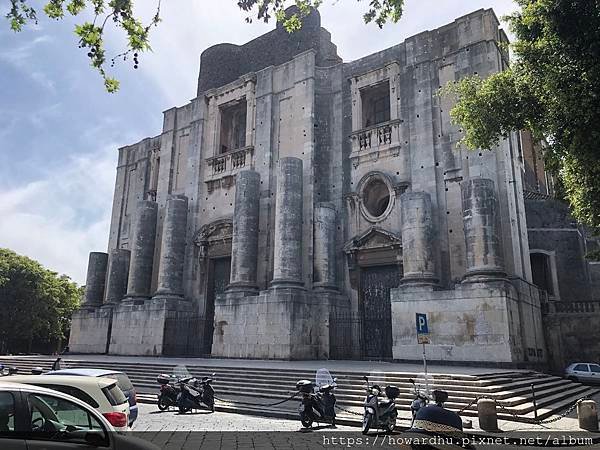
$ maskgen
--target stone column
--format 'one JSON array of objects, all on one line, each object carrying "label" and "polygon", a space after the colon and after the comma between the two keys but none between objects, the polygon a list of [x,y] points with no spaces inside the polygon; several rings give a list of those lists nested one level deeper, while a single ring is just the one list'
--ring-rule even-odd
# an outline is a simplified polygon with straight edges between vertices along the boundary
[{"label": "stone column", "polygon": [[257,286],[259,217],[260,193],[260,174],[253,170],[245,170],[237,174],[234,212],[233,219],[232,254],[230,284],[227,289],[239,291],[254,291],[259,290]]},{"label": "stone column", "polygon": [[106,290],[104,300],[104,304],[117,304],[126,296],[127,288],[130,259],[130,251],[126,249],[112,249],[110,252],[108,262],[108,274],[106,284]]},{"label": "stone column", "polygon": [[158,206],[156,202],[146,200],[138,201],[137,207],[131,251],[130,265],[127,289],[127,300],[145,299],[150,297],[150,293],[152,277]]},{"label": "stone column", "polygon": [[435,270],[434,238],[435,239],[432,221],[432,208],[430,195],[425,192],[408,192],[400,195],[402,231],[403,267],[404,275],[402,283],[434,284],[438,281]]},{"label": "stone column", "polygon": [[302,160],[292,157],[287,157],[279,159],[279,169],[277,177],[276,205],[275,210],[274,259],[274,274],[271,286],[277,286],[298,287],[303,286],[302,234],[303,218],[303,171]]},{"label": "stone column", "polygon": [[474,178],[461,183],[463,211],[463,219],[466,249],[467,266],[465,281],[475,281],[490,278],[500,278],[505,276],[498,233],[498,203],[493,180],[480,178]]},{"label": "stone column", "polygon": [[89,255],[89,259],[87,273],[83,307],[88,308],[98,307],[102,305],[104,295],[108,258],[108,254],[100,252],[91,252]]},{"label": "stone column", "polygon": [[188,198],[183,195],[169,195],[167,199],[162,231],[161,248],[159,263],[157,291],[154,296],[163,298],[166,297],[177,299],[183,299],[183,277],[188,207]]},{"label": "stone column", "polygon": [[336,233],[337,229],[336,214],[335,206],[331,203],[325,202],[317,204],[314,211],[314,253],[313,257],[314,287],[322,289],[337,289],[336,276]]}]

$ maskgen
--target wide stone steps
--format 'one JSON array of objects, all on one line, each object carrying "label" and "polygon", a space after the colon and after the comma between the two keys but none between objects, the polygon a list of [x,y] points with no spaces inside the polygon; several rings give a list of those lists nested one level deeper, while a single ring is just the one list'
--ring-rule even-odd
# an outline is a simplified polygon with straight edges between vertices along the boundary
[{"label": "wide stone steps", "polygon": [[[442,389],[447,391],[450,397],[445,406],[466,416],[476,416],[475,399],[482,396],[493,398],[506,408],[498,411],[499,417],[508,420],[528,420],[534,417],[531,385],[534,386],[539,418],[549,417],[583,396],[592,395],[599,390],[556,377],[534,372],[521,371],[505,372],[470,374],[432,374],[428,376],[430,389]],[[201,366],[192,361],[187,367],[191,375],[199,377],[216,373],[214,385],[217,397],[226,401],[218,404],[220,410],[241,412],[278,417],[295,417],[297,401],[290,401],[272,408],[263,405],[285,399],[294,393],[296,381],[303,378],[314,379],[315,370],[276,369],[248,367],[244,368],[221,366]],[[63,359],[67,367],[82,367],[112,369],[126,372],[138,391],[138,401],[155,403],[158,390],[156,376],[162,373],[171,374],[177,364],[94,361],[92,356],[85,360],[76,357]],[[365,394],[365,386],[362,373],[347,371],[332,371],[332,375],[337,378],[336,395],[339,407],[361,413]],[[409,411],[413,390],[409,379],[413,378],[424,388],[423,373],[373,371],[367,374],[372,383],[381,385],[394,384],[401,390],[396,404],[401,411]],[[40,367],[48,371],[55,360],[50,358],[2,357],[0,363],[17,366],[22,372],[29,373],[32,368]],[[359,421],[361,417],[341,412],[341,417],[349,423]],[[323,367],[327,367],[327,362],[323,360]]]}]

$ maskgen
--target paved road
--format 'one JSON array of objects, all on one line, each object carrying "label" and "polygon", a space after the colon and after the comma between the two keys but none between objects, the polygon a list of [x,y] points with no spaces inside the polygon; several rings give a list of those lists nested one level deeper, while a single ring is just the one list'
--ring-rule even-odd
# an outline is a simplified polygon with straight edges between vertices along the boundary
[{"label": "paved road", "polygon": [[[139,414],[132,431],[243,431],[298,431],[302,428],[299,420],[287,420],[220,412],[211,413],[207,411],[201,411],[181,415],[172,407],[170,411],[162,412],[154,405],[146,404],[139,404]],[[336,431],[357,431],[357,427],[337,426]],[[322,427],[321,429],[331,429],[331,427]]]}]

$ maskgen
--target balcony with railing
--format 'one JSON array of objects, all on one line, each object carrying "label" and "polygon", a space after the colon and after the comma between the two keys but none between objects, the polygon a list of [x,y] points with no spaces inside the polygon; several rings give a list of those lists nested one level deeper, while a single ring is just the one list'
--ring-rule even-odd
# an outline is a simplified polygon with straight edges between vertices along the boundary
[{"label": "balcony with railing", "polygon": [[234,150],[206,159],[206,162],[209,169],[205,177],[206,182],[214,181],[225,177],[234,175],[241,170],[252,168],[252,158],[254,147],[252,146],[247,146],[242,148]]},{"label": "balcony with railing", "polygon": [[357,162],[364,158],[368,158],[375,154],[379,157],[392,156],[397,156],[400,149],[400,128],[401,120],[397,119],[355,131],[351,134],[352,150],[350,159]]}]

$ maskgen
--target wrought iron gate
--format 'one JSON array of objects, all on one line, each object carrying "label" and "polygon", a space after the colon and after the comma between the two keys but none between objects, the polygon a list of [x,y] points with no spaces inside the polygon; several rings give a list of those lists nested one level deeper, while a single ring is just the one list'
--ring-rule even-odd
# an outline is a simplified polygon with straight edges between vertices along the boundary
[{"label": "wrought iron gate", "polygon": [[392,337],[391,314],[390,289],[400,286],[400,273],[397,265],[367,267],[361,268],[360,288],[363,320],[363,356],[367,358],[392,359]]}]

